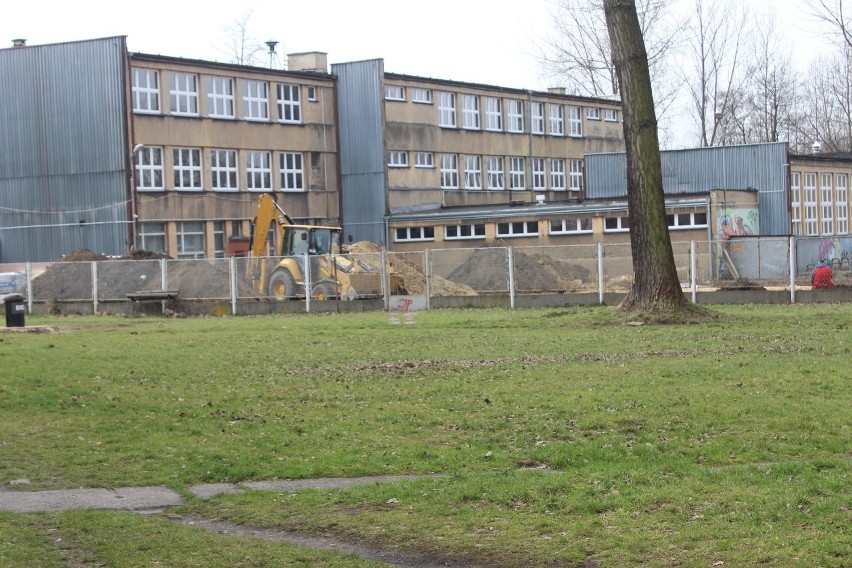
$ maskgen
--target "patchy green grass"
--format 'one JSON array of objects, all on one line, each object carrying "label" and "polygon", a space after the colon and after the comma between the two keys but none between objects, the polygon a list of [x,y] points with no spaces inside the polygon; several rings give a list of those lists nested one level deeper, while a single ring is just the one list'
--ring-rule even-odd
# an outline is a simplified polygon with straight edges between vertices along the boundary
[{"label": "patchy green grass", "polygon": [[[438,472],[447,477],[408,483],[281,495],[258,493],[190,503],[186,511],[265,526],[325,532],[387,547],[498,566],[570,566],[593,560],[606,566],[757,565],[843,566],[852,563],[849,404],[852,392],[848,362],[852,305],[719,307],[717,319],[701,325],[625,326],[614,308],[430,311],[417,314],[415,325],[390,325],[385,313],[164,320],[155,318],[28,318],[28,325],[53,325],[59,334],[0,334],[0,481],[27,478],[32,489],[166,484],[182,492],[190,484],[225,481]],[[81,526],[105,520],[96,533],[119,535],[122,514],[89,512]],[[72,538],[90,538],[63,521],[70,513],[49,518]],[[158,541],[156,519],[145,518],[138,529]]]}]

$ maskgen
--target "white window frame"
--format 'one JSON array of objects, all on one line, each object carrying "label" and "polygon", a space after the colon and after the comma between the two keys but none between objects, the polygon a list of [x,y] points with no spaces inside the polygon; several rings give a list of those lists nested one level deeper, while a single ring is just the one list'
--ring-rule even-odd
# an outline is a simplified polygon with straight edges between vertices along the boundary
[{"label": "white window frame", "polygon": [[455,97],[455,93],[443,91],[439,91],[438,96],[439,124],[440,127],[449,128],[457,128],[456,118]]},{"label": "white window frame", "polygon": [[174,189],[180,191],[199,191],[203,189],[203,182],[201,156],[201,149],[197,148],[173,148],[173,171]]},{"label": "white window frame", "polygon": [[307,91],[307,100],[310,102],[318,102],[318,88],[313,85],[309,85],[306,87]]},{"label": "white window frame", "polygon": [[488,190],[505,190],[505,177],[504,158],[501,156],[488,156]]},{"label": "white window frame", "polygon": [[531,124],[531,133],[534,134],[545,135],[545,104],[542,102],[531,102],[530,106]]},{"label": "white window frame", "polygon": [[495,97],[486,97],[485,100],[486,130],[502,132],[503,130],[503,110],[502,99]]},{"label": "white window frame", "polygon": [[547,189],[546,178],[547,180],[546,171],[546,162],[545,158],[540,158],[536,157],[531,159],[532,183],[532,189],[538,191],[543,191]]},{"label": "white window frame", "polygon": [[207,85],[208,109],[208,116],[212,118],[224,118],[231,119],[235,118],[235,107],[233,83],[233,79],[229,77],[213,76],[208,76],[206,81]]},{"label": "white window frame", "polygon": [[510,189],[516,191],[518,190],[526,190],[526,159],[523,157],[518,157],[514,156],[509,158],[510,170]]},{"label": "white window frame", "polygon": [[278,119],[280,123],[297,124],[302,124],[301,101],[301,89],[300,85],[283,83],[278,83],[276,86],[277,97]]},{"label": "white window frame", "polygon": [[441,189],[459,189],[458,156],[455,154],[440,154],[441,162],[440,170],[441,180]]},{"label": "white window frame", "polygon": [[163,151],[162,147],[144,146],[136,155],[136,177],[135,182],[137,191],[161,191],[165,189],[164,182],[164,174]]},{"label": "white window frame", "polygon": [[417,242],[434,241],[434,227],[396,227],[394,230],[394,242]]},{"label": "white window frame", "polygon": [[464,155],[464,162],[465,184],[465,189],[470,190],[482,190],[482,161],[480,155]]},{"label": "white window frame", "polygon": [[265,81],[249,80],[243,80],[243,118],[248,121],[269,121],[269,112],[268,85]]},{"label": "white window frame", "polygon": [[431,152],[415,152],[415,168],[434,168],[434,154]]},{"label": "white window frame", "polygon": [[469,224],[445,225],[444,228],[444,240],[480,240],[485,239],[485,223],[473,223]]},{"label": "white window frame", "polygon": [[432,92],[430,89],[415,87],[417,88],[412,88],[412,102],[420,104],[432,104]]},{"label": "white window frame", "polygon": [[237,151],[232,149],[210,149],[211,186],[214,191],[238,191],[239,170],[237,160]]},{"label": "white window frame", "polygon": [[481,128],[480,105],[479,97],[476,95],[462,94],[462,128],[469,130],[478,130]]},{"label": "white window frame", "polygon": [[387,163],[388,167],[393,168],[407,168],[409,164],[408,163],[408,152],[404,151],[387,151]]},{"label": "white window frame", "polygon": [[[624,215],[612,217],[612,216],[604,218],[604,233],[620,233],[629,232],[629,216],[625,213]],[[616,219],[615,227],[607,228],[607,221],[611,219]]]},{"label": "white window frame", "polygon": [[198,93],[198,79],[197,75],[191,73],[175,72],[170,72],[169,77],[170,109],[172,115],[183,116],[199,116]]},{"label": "white window frame", "polygon": [[570,175],[569,179],[570,183],[569,187],[569,191],[578,192],[582,190],[583,184],[583,160],[570,159],[569,161]]},{"label": "white window frame", "polygon": [[133,104],[133,112],[139,114],[160,114],[159,74],[157,70],[144,68],[135,67],[132,74],[133,80],[132,86]]},{"label": "white window frame", "polygon": [[833,198],[834,190],[832,180],[833,177],[831,173],[821,173],[820,178],[821,225],[823,235],[834,235],[834,205]]},{"label": "white window frame", "polygon": [[791,172],[791,226],[792,234],[797,236],[802,235],[802,201],[801,178],[800,172]]},{"label": "white window frame", "polygon": [[406,102],[405,87],[400,85],[393,85],[385,84],[385,100],[392,101],[399,101]]},{"label": "white window frame", "polygon": [[809,236],[817,236],[818,230],[817,185],[817,174],[814,172],[805,172],[803,191],[804,195],[805,229],[805,234]]},{"label": "white window frame", "polygon": [[515,133],[522,133],[524,130],[524,115],[523,100],[511,99],[508,102],[507,109],[508,121],[507,128],[508,132]]},{"label": "white window frame", "polygon": [[294,152],[281,152],[279,155],[279,166],[280,174],[279,178],[281,191],[290,192],[304,192],[306,188],[305,184],[304,163],[304,158],[302,153]]},{"label": "white window frame", "polygon": [[618,109],[604,109],[604,121],[609,122],[618,122]]},{"label": "white window frame", "polygon": [[537,221],[513,221],[511,222],[500,222],[496,224],[496,238],[509,238],[539,236],[539,225]]},{"label": "white window frame", "polygon": [[246,187],[248,191],[258,191],[267,192],[272,191],[272,177],[271,152],[251,150],[245,152],[246,178],[247,182]]},{"label": "white window frame", "polygon": [[549,116],[550,134],[553,136],[564,136],[565,133],[564,128],[564,107],[560,104],[554,104],[552,103],[548,105],[549,109]]},{"label": "white window frame", "polygon": [[167,247],[166,224],[161,222],[141,222],[138,224],[137,237],[137,246],[142,250],[165,253],[167,252]]},{"label": "white window frame", "polygon": [[566,182],[565,159],[561,158],[552,158],[550,161],[550,168],[551,190],[558,191],[564,191],[567,189]]},{"label": "white window frame", "polygon": [[585,234],[593,234],[592,223],[592,218],[587,216],[583,217],[575,217],[563,219],[551,219],[549,223],[549,234],[554,235]]},{"label": "white window frame", "polygon": [[225,233],[225,222],[220,220],[216,221],[213,221],[213,238],[214,258],[224,259],[226,256]]},{"label": "white window frame", "polygon": [[[681,212],[677,213],[667,213],[667,215],[672,217],[672,223],[667,223],[670,230],[689,230],[701,228],[707,228],[708,224],[707,216],[706,212]],[[696,218],[696,216],[703,217],[703,222],[701,218]]]},{"label": "white window frame", "polygon": [[177,251],[177,259],[201,259],[205,258],[205,238],[204,227],[205,223],[202,221],[177,221],[175,227],[176,231]]},{"label": "white window frame", "polygon": [[582,137],[583,133],[581,108],[578,106],[568,105],[568,112],[569,136],[574,137]]},{"label": "white window frame", "polygon": [[836,233],[839,235],[844,235],[849,233],[848,204],[848,174],[843,173],[841,174],[836,174],[835,187],[835,201],[837,210],[836,219]]},{"label": "white window frame", "polygon": [[601,120],[601,109],[597,107],[587,107],[586,111],[586,118],[589,120]]}]

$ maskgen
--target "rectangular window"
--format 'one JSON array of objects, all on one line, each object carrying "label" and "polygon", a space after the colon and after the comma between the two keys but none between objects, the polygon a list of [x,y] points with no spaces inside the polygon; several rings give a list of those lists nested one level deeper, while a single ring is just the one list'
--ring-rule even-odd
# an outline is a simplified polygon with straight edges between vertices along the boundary
[{"label": "rectangular window", "polygon": [[271,191],[272,187],[271,179],[272,175],[271,160],[271,153],[267,151],[248,151],[245,153],[246,158],[247,189],[250,191]]},{"label": "rectangular window", "polygon": [[208,113],[211,118],[235,118],[234,102],[233,79],[225,77],[207,76]]},{"label": "rectangular window", "polygon": [[587,119],[594,120],[600,120],[601,116],[600,108],[588,107],[587,110]]},{"label": "rectangular window", "polygon": [[513,237],[536,236],[539,234],[537,221],[518,221],[512,222],[497,223],[497,237]]},{"label": "rectangular window", "polygon": [[485,224],[477,224],[445,225],[444,230],[445,240],[460,240],[481,239],[485,238]]},{"label": "rectangular window", "polygon": [[568,106],[569,136],[576,137],[582,137],[582,119],[580,107],[574,106]]},{"label": "rectangular window", "polygon": [[465,179],[465,188],[469,190],[482,190],[482,170],[481,157],[477,155],[464,155]]},{"label": "rectangular window", "polygon": [[177,249],[177,259],[202,259],[205,257],[204,252],[204,222],[187,222],[181,221],[176,223]]},{"label": "rectangular window", "polygon": [[561,104],[549,104],[550,120],[550,134],[554,136],[564,136],[564,110]]},{"label": "rectangular window", "polygon": [[604,221],[604,232],[628,232],[630,227],[629,221],[629,217],[625,216],[620,216],[618,217],[606,217]]},{"label": "rectangular window", "polygon": [[173,148],[173,158],[174,188],[177,190],[202,190],[202,177],[201,150],[196,148]]},{"label": "rectangular window", "polygon": [[320,152],[313,151],[310,155],[310,160],[312,169],[313,168],[320,168],[321,156]]},{"label": "rectangular window", "polygon": [[845,235],[849,232],[848,209],[848,178],[847,174],[837,174],[836,178],[835,193],[835,199],[837,211],[836,220],[836,224],[837,234]]},{"label": "rectangular window", "polygon": [[454,154],[441,154],[441,165],[440,169],[441,177],[441,189],[459,189],[458,164],[458,157]]},{"label": "rectangular window", "polygon": [[479,97],[474,95],[462,95],[463,128],[476,130],[480,129],[480,120]]},{"label": "rectangular window", "polygon": [[558,219],[550,220],[549,227],[549,233],[553,235],[566,234],[588,234],[592,233],[592,222],[590,217],[576,217],[578,218]]},{"label": "rectangular window", "polygon": [[514,133],[520,133],[524,131],[524,122],[523,101],[519,100],[508,100],[508,131]]},{"label": "rectangular window", "polygon": [[198,100],[197,77],[193,74],[172,72],[169,76],[170,99],[171,113],[174,115],[181,115],[198,116]]},{"label": "rectangular window", "polygon": [[525,164],[525,158],[521,157],[510,157],[510,188],[513,190],[521,190],[526,189]]},{"label": "rectangular window", "polygon": [[456,126],[455,94],[448,92],[439,92],[439,100],[438,104],[439,112],[439,127],[455,128]]},{"label": "rectangular window", "polygon": [[385,85],[385,99],[392,101],[405,101],[405,91],[404,87],[396,85]]},{"label": "rectangular window", "polygon": [[583,173],[583,160],[569,160],[570,166],[570,182],[569,191],[582,191]]},{"label": "rectangular window", "polygon": [[618,120],[618,111],[615,109],[604,109],[604,121],[615,122]]},{"label": "rectangular window", "polygon": [[318,89],[314,86],[307,86],[307,97],[308,101],[314,102],[318,101],[317,90]]},{"label": "rectangular window", "polygon": [[532,173],[533,189],[540,191],[546,190],[546,183],[545,162],[545,158],[532,158]]},{"label": "rectangular window", "polygon": [[822,235],[830,235],[834,234],[834,223],[833,214],[834,208],[833,199],[832,174],[828,173],[823,173],[820,177],[820,190],[821,208],[822,230]]},{"label": "rectangular window", "polygon": [[805,221],[805,235],[812,236],[818,234],[817,205],[816,173],[805,173],[804,178],[804,199]]},{"label": "rectangular window", "polygon": [[499,156],[488,156],[488,190],[501,190],[505,189],[504,172],[504,164],[503,157]]},{"label": "rectangular window", "polygon": [[218,191],[234,191],[238,190],[238,177],[237,154],[235,150],[215,149],[210,151],[211,172],[212,180],[212,189]]},{"label": "rectangular window", "polygon": [[415,168],[433,168],[434,164],[433,153],[429,152],[415,152]]},{"label": "rectangular window", "polygon": [[434,227],[401,227],[395,229],[394,233],[396,242],[417,241],[434,241]]},{"label": "rectangular window", "polygon": [[560,158],[558,159],[555,158],[550,160],[551,168],[551,190],[566,190],[566,181],[565,160]]},{"label": "rectangular window", "polygon": [[801,182],[801,175],[798,171],[791,173],[791,213],[792,235],[802,235],[802,222],[801,209],[802,205]]},{"label": "rectangular window", "polygon": [[290,123],[301,123],[301,115],[300,86],[289,84],[277,84],[277,103],[279,118],[279,122]]},{"label": "rectangular window", "polygon": [[412,102],[416,103],[427,104],[432,104],[432,92],[430,89],[418,88],[412,88]]},{"label": "rectangular window", "polygon": [[391,151],[387,153],[387,164],[389,167],[402,168],[408,167],[408,153],[403,151]]},{"label": "rectangular window", "polygon": [[138,68],[133,68],[132,77],[133,111],[137,113],[156,114],[160,113],[158,73],[156,70]]},{"label": "rectangular window", "polygon": [[243,83],[243,103],[244,107],[243,111],[245,120],[260,121],[269,120],[269,108],[267,84],[263,81],[245,80]]},{"label": "rectangular window", "polygon": [[137,237],[137,247],[141,250],[164,253],[166,252],[166,235],[164,223],[152,223],[139,223]]},{"label": "rectangular window", "polygon": [[544,134],[544,103],[538,102],[532,102],[530,107],[531,121],[531,132],[534,134]]},{"label": "rectangular window", "polygon": [[486,97],[486,129],[492,131],[503,131],[502,99],[494,97]]},{"label": "rectangular window", "polygon": [[162,148],[145,146],[137,153],[136,160],[136,186],[138,190],[164,190],[163,159]]},{"label": "rectangular window", "polygon": [[281,189],[287,191],[304,191],[305,187],[304,183],[303,162],[303,158],[301,153],[281,153],[279,157]]},{"label": "rectangular window", "polygon": [[213,225],[214,239],[214,258],[225,258],[225,223],[222,221],[214,221]]},{"label": "rectangular window", "polygon": [[680,230],[700,228],[707,228],[707,214],[703,212],[699,213],[685,213],[667,214],[667,223],[670,230]]}]

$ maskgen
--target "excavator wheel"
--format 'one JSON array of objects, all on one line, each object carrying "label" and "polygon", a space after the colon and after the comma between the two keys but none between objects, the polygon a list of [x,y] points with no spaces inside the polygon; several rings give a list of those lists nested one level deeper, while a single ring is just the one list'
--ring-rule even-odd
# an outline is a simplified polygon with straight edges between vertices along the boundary
[{"label": "excavator wheel", "polygon": [[329,282],[319,282],[313,287],[312,298],[319,301],[337,298],[338,294],[335,286]]},{"label": "excavator wheel", "polygon": [[284,299],[293,298],[298,295],[298,289],[294,278],[288,270],[278,270],[273,273],[269,280],[268,295],[280,300]]}]

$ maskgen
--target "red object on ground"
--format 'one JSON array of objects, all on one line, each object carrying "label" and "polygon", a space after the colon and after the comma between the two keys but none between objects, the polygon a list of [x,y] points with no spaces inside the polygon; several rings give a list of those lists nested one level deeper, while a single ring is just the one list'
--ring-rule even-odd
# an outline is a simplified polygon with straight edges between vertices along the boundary
[{"label": "red object on ground", "polygon": [[833,288],[833,276],[831,267],[824,264],[816,267],[814,270],[812,278],[812,289],[827,288]]}]

